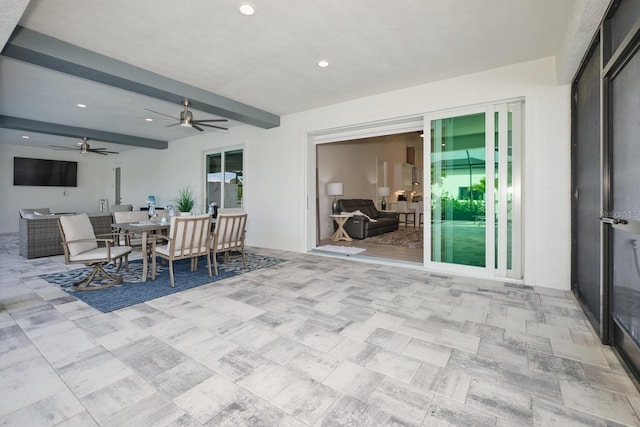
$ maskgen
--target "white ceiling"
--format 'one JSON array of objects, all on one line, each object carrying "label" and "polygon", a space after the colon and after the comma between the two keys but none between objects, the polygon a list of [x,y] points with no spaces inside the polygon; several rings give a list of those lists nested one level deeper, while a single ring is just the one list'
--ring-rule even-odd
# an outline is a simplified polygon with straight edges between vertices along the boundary
[{"label": "white ceiling", "polygon": [[[29,29],[277,115],[285,115],[366,96],[553,55],[559,51],[579,7],[602,0],[365,0],[252,0],[256,13],[248,18],[238,12],[239,1],[111,0],[107,2],[80,0],[32,0],[17,22]],[[18,61],[2,56],[0,60],[0,115],[16,117],[163,140],[174,140],[197,134],[195,130],[178,126],[166,128],[167,121],[145,122],[145,108],[178,116],[181,106]],[[27,144],[68,145],[76,142],[73,138],[33,135]],[[0,129],[0,143],[24,144],[21,131]],[[123,151],[132,147],[96,142],[92,145]],[[194,119],[217,118],[213,115],[194,110]],[[330,66],[322,69],[316,65],[319,59],[328,59]],[[86,109],[76,108],[78,102],[88,104]],[[231,120],[229,132],[240,123]],[[2,27],[0,37],[9,32]]]}]

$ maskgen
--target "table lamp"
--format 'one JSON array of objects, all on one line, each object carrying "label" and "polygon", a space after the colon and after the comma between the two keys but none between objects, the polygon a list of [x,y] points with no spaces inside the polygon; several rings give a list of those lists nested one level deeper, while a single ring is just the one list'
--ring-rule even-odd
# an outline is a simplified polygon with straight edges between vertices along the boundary
[{"label": "table lamp", "polygon": [[327,194],[330,196],[334,196],[332,204],[332,214],[339,214],[338,209],[338,205],[337,200],[335,196],[343,196],[343,183],[327,183]]},{"label": "table lamp", "polygon": [[385,197],[389,196],[390,194],[390,188],[388,187],[379,187],[378,190],[378,195],[382,197],[381,204],[381,210],[386,210],[386,205],[387,205]]}]

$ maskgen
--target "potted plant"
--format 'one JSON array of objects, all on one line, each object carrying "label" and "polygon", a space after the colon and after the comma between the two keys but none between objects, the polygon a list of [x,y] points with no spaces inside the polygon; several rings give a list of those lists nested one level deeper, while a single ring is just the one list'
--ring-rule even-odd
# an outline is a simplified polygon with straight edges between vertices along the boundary
[{"label": "potted plant", "polygon": [[190,186],[187,186],[180,189],[178,198],[176,200],[176,206],[182,214],[189,214],[193,208],[195,204],[195,198],[193,192],[190,188]]}]

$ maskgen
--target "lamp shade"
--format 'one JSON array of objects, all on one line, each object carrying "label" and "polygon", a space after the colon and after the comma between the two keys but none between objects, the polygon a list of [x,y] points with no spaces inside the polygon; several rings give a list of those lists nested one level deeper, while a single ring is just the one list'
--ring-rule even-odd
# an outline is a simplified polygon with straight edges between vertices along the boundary
[{"label": "lamp shade", "polygon": [[328,183],[327,186],[327,195],[332,196],[339,196],[343,195],[343,184],[341,183]]},{"label": "lamp shade", "polygon": [[386,197],[390,195],[390,188],[388,187],[378,187],[378,195],[382,197]]}]

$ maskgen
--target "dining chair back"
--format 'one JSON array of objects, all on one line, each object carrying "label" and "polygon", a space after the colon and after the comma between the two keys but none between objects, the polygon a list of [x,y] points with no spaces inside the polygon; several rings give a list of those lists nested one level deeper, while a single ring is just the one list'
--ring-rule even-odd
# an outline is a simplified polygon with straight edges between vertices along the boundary
[{"label": "dining chair back", "polygon": [[[133,223],[147,221],[149,220],[148,212],[144,211],[115,211],[112,212],[114,223],[118,224],[125,223]],[[142,247],[142,238],[140,233],[124,233],[121,238],[119,244],[122,244],[134,247]]]},{"label": "dining chair back", "polygon": [[[202,215],[171,217],[169,236],[154,235],[152,247],[152,279],[155,280],[156,272],[156,257],[158,256],[169,261],[169,266],[171,286],[175,288],[173,261],[184,259],[191,259],[191,271],[195,271],[197,267],[197,259],[201,256],[206,256],[209,276],[212,276],[210,259],[209,255],[211,236],[211,217],[207,214]],[[168,241],[161,246],[156,243],[162,240]]]},{"label": "dining chair back", "polygon": [[211,249],[213,260],[215,276],[218,276],[217,258],[217,254],[223,254],[225,261],[229,259],[232,251],[238,252],[243,261],[243,267],[246,268],[246,258],[244,250],[244,244],[246,229],[247,213],[237,212],[225,212],[219,211],[213,234]]},{"label": "dining chair back", "polygon": [[110,205],[110,210],[111,212],[128,211],[132,211],[133,209],[133,205],[129,204],[117,204],[115,205]]},{"label": "dining chair back", "polygon": [[[58,220],[58,226],[60,231],[65,259],[65,264],[75,264],[80,263],[93,268],[91,273],[83,279],[76,282],[72,285],[76,290],[92,290],[110,287],[122,283],[122,277],[107,272],[104,268],[106,264],[124,259],[126,267],[128,272],[128,255],[131,251],[131,247],[124,245],[116,246],[112,235],[107,238],[97,238],[87,214],[61,216]],[[99,280],[100,285],[90,285]],[[123,264],[119,263],[116,273]]]},{"label": "dining chair back", "polygon": [[[415,209],[409,207],[407,201],[397,201],[396,205],[396,209],[399,215],[400,222],[405,224],[405,226],[409,226],[409,216],[413,217],[412,218],[414,227],[415,227],[416,217],[415,215],[416,213]],[[404,222],[402,219],[404,216]]]}]

